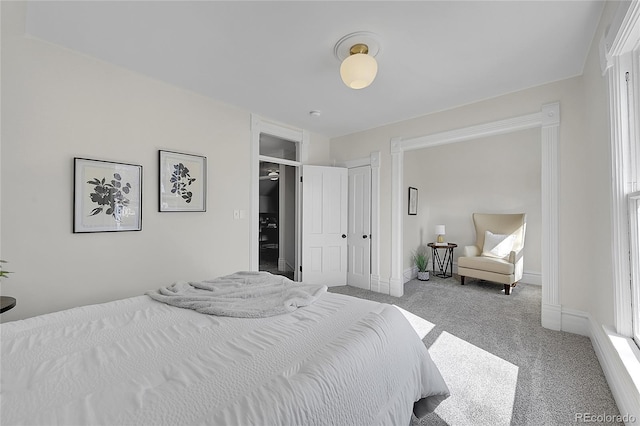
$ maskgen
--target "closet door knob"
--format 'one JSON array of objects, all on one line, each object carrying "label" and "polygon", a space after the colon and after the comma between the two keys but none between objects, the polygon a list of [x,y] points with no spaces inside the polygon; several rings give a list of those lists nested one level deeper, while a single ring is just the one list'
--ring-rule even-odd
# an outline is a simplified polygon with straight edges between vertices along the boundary
[{"label": "closet door knob", "polygon": [[363,235],[363,239],[367,239],[369,237],[367,235]]},{"label": "closet door knob", "polygon": [[342,234],[342,238],[346,238],[346,235],[344,234]]}]

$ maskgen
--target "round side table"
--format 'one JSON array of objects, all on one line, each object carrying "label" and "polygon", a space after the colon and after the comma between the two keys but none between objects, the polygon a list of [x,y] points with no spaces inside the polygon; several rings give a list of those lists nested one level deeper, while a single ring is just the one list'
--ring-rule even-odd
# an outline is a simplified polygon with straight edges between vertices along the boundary
[{"label": "round side table", "polygon": [[[445,243],[443,244],[431,243],[426,244],[432,248],[432,255],[433,275],[442,278],[448,278],[452,276],[453,264],[453,251],[458,245],[454,243]],[[444,249],[443,255],[441,256],[438,249]],[[436,273],[436,265],[440,271]]]},{"label": "round side table", "polygon": [[11,309],[16,306],[16,299],[12,297],[6,296],[0,296],[0,313],[2,313]]}]

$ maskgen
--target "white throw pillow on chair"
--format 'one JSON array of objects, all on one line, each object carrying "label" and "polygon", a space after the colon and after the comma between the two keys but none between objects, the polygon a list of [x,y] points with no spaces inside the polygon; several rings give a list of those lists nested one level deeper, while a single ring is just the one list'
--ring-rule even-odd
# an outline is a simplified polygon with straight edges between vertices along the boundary
[{"label": "white throw pillow on chair", "polygon": [[484,243],[481,256],[503,259],[508,259],[511,251],[512,251],[516,236],[512,234],[510,235],[493,234],[492,232],[487,230],[485,233]]}]

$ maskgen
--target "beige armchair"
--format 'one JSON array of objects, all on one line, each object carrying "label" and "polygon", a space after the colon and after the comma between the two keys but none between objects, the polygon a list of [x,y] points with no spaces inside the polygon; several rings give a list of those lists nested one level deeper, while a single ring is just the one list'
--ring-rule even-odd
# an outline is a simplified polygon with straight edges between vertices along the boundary
[{"label": "beige armchair", "polygon": [[526,214],[486,214],[474,213],[473,218],[476,234],[476,245],[463,247],[463,256],[458,258],[458,273],[461,278],[461,284],[464,285],[466,276],[503,284],[505,295],[510,295],[510,287],[515,287],[516,283],[523,277],[523,254],[526,226]]}]

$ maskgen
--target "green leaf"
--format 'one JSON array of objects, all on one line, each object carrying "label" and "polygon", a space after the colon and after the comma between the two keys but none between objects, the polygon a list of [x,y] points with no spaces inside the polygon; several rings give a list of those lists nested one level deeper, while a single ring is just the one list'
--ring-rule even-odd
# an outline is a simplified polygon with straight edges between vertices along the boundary
[{"label": "green leaf", "polygon": [[[10,271],[2,270],[2,266],[0,264],[0,278],[3,277],[7,277],[8,279],[8,274],[13,273]],[[0,263],[6,263],[8,262],[4,260],[0,260]]]}]

